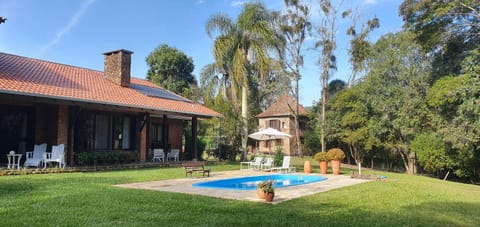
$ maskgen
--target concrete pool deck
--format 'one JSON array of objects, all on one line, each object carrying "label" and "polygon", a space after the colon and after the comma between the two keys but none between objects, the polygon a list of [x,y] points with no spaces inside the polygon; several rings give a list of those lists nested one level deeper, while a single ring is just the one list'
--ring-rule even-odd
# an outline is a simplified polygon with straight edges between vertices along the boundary
[{"label": "concrete pool deck", "polygon": [[[245,200],[255,202],[264,202],[264,200],[258,198],[255,190],[228,190],[193,187],[192,184],[202,182],[229,178],[238,177],[264,175],[274,174],[272,173],[246,170],[242,171],[234,171],[212,172],[210,177],[187,178],[166,180],[115,185],[116,187],[139,189],[162,191],[179,193],[194,194],[219,198],[239,200]],[[327,180],[308,184],[281,188],[276,188],[275,191],[274,204],[305,196],[327,191],[334,189],[366,182],[369,180],[353,179],[349,176],[343,175],[321,174],[308,174],[311,175],[316,175],[326,177]],[[300,172],[296,174],[304,174]]]}]

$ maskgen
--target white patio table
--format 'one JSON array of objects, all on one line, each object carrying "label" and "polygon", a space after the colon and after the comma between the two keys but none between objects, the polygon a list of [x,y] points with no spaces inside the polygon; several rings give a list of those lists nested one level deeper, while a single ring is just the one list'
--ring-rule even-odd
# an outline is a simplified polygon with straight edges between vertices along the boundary
[{"label": "white patio table", "polygon": [[14,168],[20,169],[20,162],[22,155],[23,154],[7,154],[8,163],[7,168],[8,169],[16,169]]}]

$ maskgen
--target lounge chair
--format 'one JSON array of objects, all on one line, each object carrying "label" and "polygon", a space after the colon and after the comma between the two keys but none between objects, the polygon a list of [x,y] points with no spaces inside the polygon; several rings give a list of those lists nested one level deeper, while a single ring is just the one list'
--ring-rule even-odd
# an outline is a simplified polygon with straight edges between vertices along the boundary
[{"label": "lounge chair", "polygon": [[167,158],[166,158],[168,162],[171,159],[173,159],[173,161],[177,161],[178,163],[179,159],[179,149],[171,149],[171,152],[167,154]]},{"label": "lounge chair", "polygon": [[254,161],[250,164],[250,169],[257,170],[261,170],[263,159],[263,157],[255,157]]},{"label": "lounge chair", "polygon": [[282,172],[285,171],[286,173],[295,172],[295,167],[290,167],[290,164],[291,156],[284,156],[282,166],[280,167],[275,167],[271,168],[271,172],[272,171]]},{"label": "lounge chair", "polygon": [[65,145],[64,144],[60,144],[56,146],[52,146],[52,152],[50,153],[46,153],[46,157],[44,161],[44,168],[46,168],[49,162],[50,163],[58,163],[58,164],[60,168],[64,168],[65,167],[64,150]]},{"label": "lounge chair", "polygon": [[164,162],[165,160],[165,155],[163,149],[154,149],[154,153],[153,155],[152,162],[157,161],[155,160]]},{"label": "lounge chair", "polygon": [[270,170],[273,166],[274,159],[272,158],[267,158],[265,162],[265,163],[262,164],[261,169],[264,170]]},{"label": "lounge chair", "polygon": [[252,161],[240,162],[240,170],[243,170],[243,164],[247,164],[248,165],[248,169],[251,170],[252,170],[256,167],[258,167],[258,169],[260,169],[263,159],[262,157],[255,157],[254,161]]},{"label": "lounge chair", "polygon": [[31,150],[30,152],[26,152],[26,161],[24,162],[24,166],[27,167],[40,167],[46,157],[45,158],[46,154],[47,144],[45,143],[37,145],[34,146],[34,148],[33,153]]}]

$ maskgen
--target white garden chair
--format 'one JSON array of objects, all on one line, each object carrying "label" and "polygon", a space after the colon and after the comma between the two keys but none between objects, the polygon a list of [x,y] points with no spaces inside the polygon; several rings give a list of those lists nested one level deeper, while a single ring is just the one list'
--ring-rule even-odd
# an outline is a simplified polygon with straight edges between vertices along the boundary
[{"label": "white garden chair", "polygon": [[164,150],[162,149],[154,149],[153,154],[152,162],[158,161],[165,162],[165,157]]},{"label": "white garden chair", "polygon": [[263,163],[261,167],[262,167],[262,170],[270,170],[273,166],[274,159],[272,158],[267,158],[265,162],[266,163]]},{"label": "white garden chair", "polygon": [[167,161],[169,161],[170,159],[174,159],[173,160],[178,162],[179,160],[179,149],[171,149],[171,152],[167,154]]},{"label": "white garden chair", "polygon": [[254,161],[250,164],[250,168],[254,170],[261,170],[262,163],[263,161],[263,157],[255,157]]},{"label": "white garden chair", "polygon": [[32,151],[28,152],[26,152],[26,160],[24,164],[25,167],[40,167],[46,157],[45,158],[46,154],[47,144],[45,143],[37,145],[34,146],[34,148],[33,153]]},{"label": "white garden chair", "polygon": [[60,144],[56,146],[52,146],[52,152],[46,154],[46,157],[44,161],[44,168],[46,168],[49,162],[50,163],[58,163],[58,165],[60,168],[64,168],[66,164],[65,165],[64,150],[65,146],[64,144]]},{"label": "white garden chair", "polygon": [[295,167],[290,167],[290,164],[291,156],[284,156],[282,166],[280,167],[274,167],[270,169],[273,171],[281,172],[285,171],[286,173],[295,172]]}]

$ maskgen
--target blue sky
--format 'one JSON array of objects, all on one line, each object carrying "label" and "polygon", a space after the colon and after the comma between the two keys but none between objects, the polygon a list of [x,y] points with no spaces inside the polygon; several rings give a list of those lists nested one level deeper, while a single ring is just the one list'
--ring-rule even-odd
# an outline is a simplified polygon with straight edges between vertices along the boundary
[{"label": "blue sky", "polygon": [[[203,66],[213,62],[212,53],[213,40],[205,33],[205,24],[210,16],[219,13],[224,13],[235,19],[240,11],[244,1],[235,0],[104,0],[0,0],[0,15],[8,18],[7,22],[0,25],[0,51],[13,54],[98,70],[103,70],[103,52],[120,49],[126,49],[134,52],[132,63],[132,76],[144,79],[148,68],[144,60],[158,45],[165,44],[177,48],[193,59],[195,66],[194,74],[198,77]],[[364,21],[376,15],[380,20],[380,27],[370,35],[370,40],[374,41],[384,34],[401,30],[402,22],[398,14],[399,0],[345,0],[345,7],[358,8]],[[300,102],[307,107],[320,98],[319,68],[316,64],[319,55],[313,50],[307,50],[300,86]],[[345,29],[349,22],[341,19],[337,33],[338,41],[337,48],[338,70],[331,79],[348,79],[350,72],[347,53],[348,47],[348,38],[345,34]],[[264,0],[265,5],[272,10],[282,10],[284,0]],[[318,19],[318,1],[312,0],[312,20]],[[314,41],[307,43],[306,49],[311,49]]]}]

